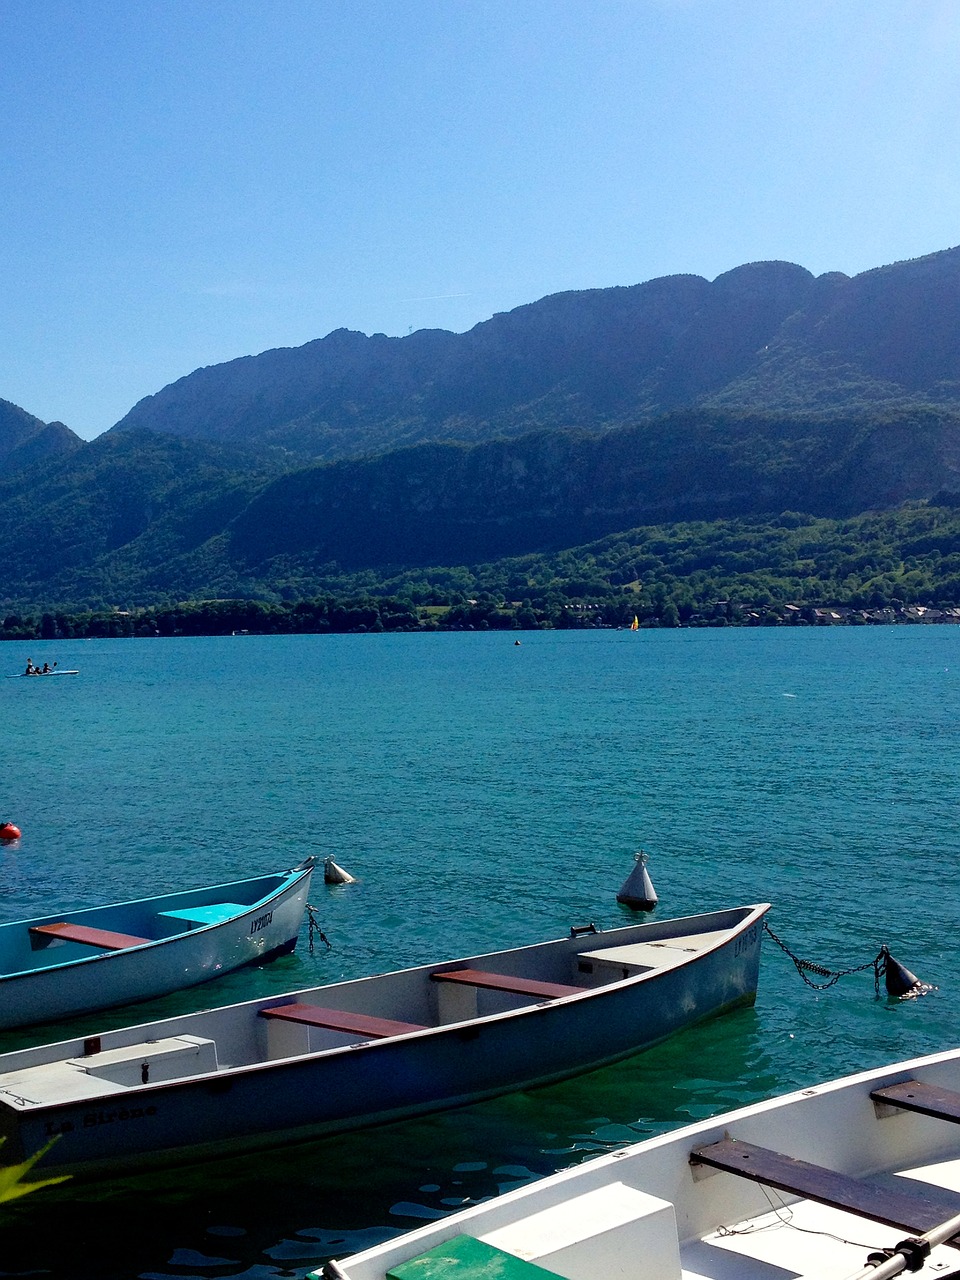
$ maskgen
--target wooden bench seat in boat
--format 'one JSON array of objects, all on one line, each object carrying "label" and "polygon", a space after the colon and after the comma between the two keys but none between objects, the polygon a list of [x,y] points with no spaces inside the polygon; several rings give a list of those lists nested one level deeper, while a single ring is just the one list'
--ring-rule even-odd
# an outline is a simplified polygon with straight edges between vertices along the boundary
[{"label": "wooden bench seat in boat", "polygon": [[515,994],[530,995],[542,999],[555,999],[574,994],[582,994],[586,988],[508,975],[497,974],[468,968],[442,971],[431,974],[431,978],[436,981],[460,983],[471,986],[503,991]]},{"label": "wooden bench seat in boat", "polygon": [[284,1005],[270,1007],[260,1010],[260,1016],[357,1034],[369,1039],[385,1038],[427,1029],[421,1025],[381,1018],[354,1012],[327,1008],[301,1003],[292,1003]]},{"label": "wooden bench seat in boat", "polygon": [[30,926],[29,933],[43,941],[55,938],[76,942],[105,950],[120,950],[149,943],[152,939],[65,922]]},{"label": "wooden bench seat in boat", "polygon": [[[913,1233],[924,1233],[960,1212],[960,1195],[943,1189],[919,1184],[917,1191],[896,1189],[863,1180],[736,1139],[727,1139],[692,1150],[690,1163],[716,1169],[822,1204]],[[945,1242],[960,1249],[960,1236]]]},{"label": "wooden bench seat in boat", "polygon": [[960,1092],[922,1083],[916,1080],[910,1080],[898,1084],[874,1090],[869,1095],[874,1102],[886,1104],[902,1110],[913,1111],[932,1117],[960,1124]]}]

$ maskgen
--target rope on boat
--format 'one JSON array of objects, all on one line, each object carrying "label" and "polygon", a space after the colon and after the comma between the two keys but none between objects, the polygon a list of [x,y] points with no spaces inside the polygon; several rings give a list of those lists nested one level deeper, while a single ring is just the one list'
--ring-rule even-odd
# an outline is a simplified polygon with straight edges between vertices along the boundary
[{"label": "rope on boat", "polygon": [[[881,977],[885,974],[889,953],[883,946],[874,958],[862,964],[841,970],[832,970],[823,965],[804,960],[791,951],[772,929],[768,923],[764,920],[764,930],[792,961],[804,982],[815,990],[825,990],[832,986],[845,976],[872,968],[874,972],[876,994],[879,999]],[[808,976],[810,973],[826,980],[822,982],[815,982]]]},{"label": "rope on boat", "polygon": [[321,928],[315,907],[310,904],[306,904],[305,910],[308,918],[308,941],[309,953],[313,956],[315,948],[314,942],[315,934],[326,945],[327,949],[331,949],[331,944]]}]

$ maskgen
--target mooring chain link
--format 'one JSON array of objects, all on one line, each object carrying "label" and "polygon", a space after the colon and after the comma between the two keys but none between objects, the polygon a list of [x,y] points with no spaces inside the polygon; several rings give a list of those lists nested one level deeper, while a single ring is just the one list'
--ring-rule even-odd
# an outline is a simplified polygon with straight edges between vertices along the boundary
[{"label": "mooring chain link", "polygon": [[314,942],[315,934],[326,945],[327,949],[331,949],[331,944],[324,933],[322,929],[316,912],[316,908],[307,903],[305,908],[308,919],[308,936],[309,954],[314,955]]},{"label": "mooring chain link", "polygon": [[[826,990],[845,976],[873,968],[875,981],[875,990],[878,997],[880,993],[880,979],[884,969],[886,954],[885,949],[881,949],[873,959],[862,964],[841,970],[832,970],[822,965],[802,959],[792,952],[773,930],[767,921],[764,921],[764,930],[792,961],[801,977],[806,984],[816,990]],[[813,982],[808,975],[811,973],[828,980],[821,983]]]}]

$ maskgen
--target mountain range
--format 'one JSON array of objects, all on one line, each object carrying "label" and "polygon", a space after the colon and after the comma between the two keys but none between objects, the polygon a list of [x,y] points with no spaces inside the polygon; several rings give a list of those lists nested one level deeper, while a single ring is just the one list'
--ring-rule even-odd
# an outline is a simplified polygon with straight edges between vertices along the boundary
[{"label": "mountain range", "polygon": [[565,427],[607,429],[693,406],[739,411],[815,412],[893,403],[919,397],[960,408],[960,248],[853,276],[831,273],[815,277],[802,267],[779,261],[743,265],[710,282],[695,275],[670,276],[637,285],[557,294],[482,322],[463,335],[427,329],[398,339],[339,330],[299,348],[274,350],[196,371],[136,404],[113,430],[144,428],[192,439],[281,448],[300,458],[335,459],[439,439],[474,441]]},{"label": "mountain range", "polygon": [[425,330],[399,339],[339,330],[299,348],[274,350],[196,371],[141,401],[112,429],[86,444],[61,423],[45,423],[0,400],[0,547],[5,553],[0,598],[9,607],[40,603],[132,602],[261,592],[284,580],[297,592],[333,569],[389,571],[408,565],[456,565],[567,547],[640,525],[795,511],[839,517],[960,492],[960,248],[849,277],[778,262],[749,263],[711,281],[687,274],[631,286],[557,294],[485,321],[464,334]]}]

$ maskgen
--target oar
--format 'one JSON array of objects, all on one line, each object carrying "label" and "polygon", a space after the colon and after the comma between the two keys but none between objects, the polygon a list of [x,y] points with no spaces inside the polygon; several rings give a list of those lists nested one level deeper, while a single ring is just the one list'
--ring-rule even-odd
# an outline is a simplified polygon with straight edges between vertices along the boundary
[{"label": "oar", "polygon": [[931,1249],[949,1240],[960,1232],[960,1214],[954,1216],[922,1235],[902,1241],[895,1247],[892,1256],[875,1264],[869,1264],[847,1280],[884,1280],[901,1275],[907,1269],[914,1271],[919,1269],[913,1259],[926,1257]]}]

